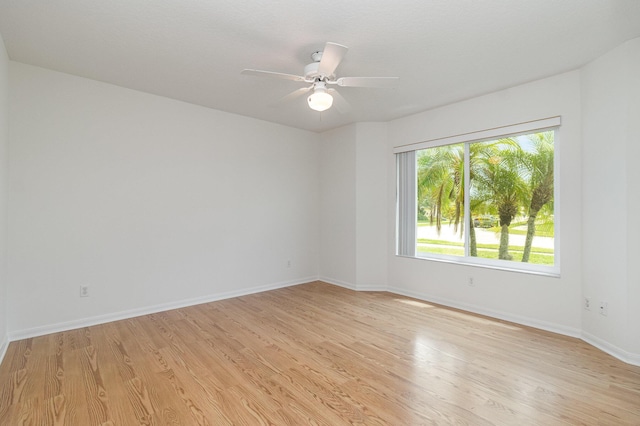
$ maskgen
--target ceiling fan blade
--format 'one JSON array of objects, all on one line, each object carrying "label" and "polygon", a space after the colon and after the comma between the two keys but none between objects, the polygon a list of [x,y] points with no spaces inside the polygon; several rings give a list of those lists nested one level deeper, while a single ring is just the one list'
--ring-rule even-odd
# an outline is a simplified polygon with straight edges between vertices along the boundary
[{"label": "ceiling fan blade", "polygon": [[349,48],[345,46],[330,42],[327,42],[323,51],[321,60],[319,64],[318,73],[325,76],[332,76]]},{"label": "ceiling fan blade", "polygon": [[270,105],[273,106],[277,106],[295,99],[305,94],[310,91],[313,87],[313,85],[311,85],[311,86],[298,89],[281,98],[272,104]]},{"label": "ceiling fan blade", "polygon": [[333,98],[333,106],[341,113],[347,113],[352,110],[351,106],[346,100],[339,92],[334,89],[328,89],[327,92],[331,94]]},{"label": "ceiling fan blade", "polygon": [[289,74],[269,71],[249,69],[244,69],[240,74],[265,77],[269,77],[289,80],[298,81],[305,81],[305,77]]},{"label": "ceiling fan blade", "polygon": [[359,87],[382,88],[393,88],[396,86],[399,79],[398,77],[343,77],[336,80],[336,85],[344,87]]}]

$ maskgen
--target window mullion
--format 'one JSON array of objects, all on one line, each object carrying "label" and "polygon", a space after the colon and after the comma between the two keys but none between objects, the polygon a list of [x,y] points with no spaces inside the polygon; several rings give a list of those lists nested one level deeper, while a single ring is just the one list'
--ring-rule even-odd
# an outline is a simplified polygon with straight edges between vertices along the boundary
[{"label": "window mullion", "polygon": [[463,217],[464,241],[464,249],[465,257],[470,257],[470,225],[471,227],[470,203],[470,143],[465,143],[464,146],[464,201]]}]

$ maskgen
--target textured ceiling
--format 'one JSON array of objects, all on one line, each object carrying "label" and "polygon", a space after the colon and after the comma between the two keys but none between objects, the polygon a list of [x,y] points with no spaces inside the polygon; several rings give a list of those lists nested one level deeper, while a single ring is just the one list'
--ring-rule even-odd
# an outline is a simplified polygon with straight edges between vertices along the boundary
[{"label": "textured ceiling", "polygon": [[[296,0],[245,1],[231,0],[0,0],[0,30],[11,60],[17,61],[234,113],[319,132],[357,121],[385,121],[577,68],[625,41],[640,36],[640,0],[395,0],[304,1]],[[308,108],[304,96],[283,104],[272,105],[279,99],[302,85],[295,82],[240,75],[242,68],[253,68],[301,75],[314,50],[321,50],[327,40],[345,45],[350,49],[337,71],[337,76],[399,76],[397,89],[338,88],[352,106],[352,112],[342,115],[334,108],[320,114]]]}]

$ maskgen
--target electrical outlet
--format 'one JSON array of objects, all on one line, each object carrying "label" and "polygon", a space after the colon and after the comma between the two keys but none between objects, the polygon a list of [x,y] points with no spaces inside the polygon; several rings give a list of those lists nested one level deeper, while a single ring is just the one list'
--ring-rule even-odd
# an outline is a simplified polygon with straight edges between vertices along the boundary
[{"label": "electrical outlet", "polygon": [[585,297],[584,300],[584,309],[589,311],[590,309],[591,311],[591,299],[589,297]]},{"label": "electrical outlet", "polygon": [[606,316],[608,315],[608,302],[604,301],[601,301],[600,304],[599,310],[601,315]]},{"label": "electrical outlet", "polygon": [[291,266],[291,260],[287,260],[287,268],[290,268]]},{"label": "electrical outlet", "polygon": [[472,287],[476,286],[475,285],[474,279],[473,277],[469,277],[468,280],[468,285]]},{"label": "electrical outlet", "polygon": [[80,297],[88,297],[89,295],[89,286],[83,285],[84,286],[80,286]]}]

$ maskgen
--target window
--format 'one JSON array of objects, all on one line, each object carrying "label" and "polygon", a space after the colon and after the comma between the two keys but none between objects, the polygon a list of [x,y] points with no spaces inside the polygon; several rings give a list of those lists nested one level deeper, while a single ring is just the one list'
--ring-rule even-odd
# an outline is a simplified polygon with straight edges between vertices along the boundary
[{"label": "window", "polygon": [[547,119],[396,148],[398,173],[398,255],[557,275],[559,271],[557,224],[558,219],[555,176],[557,128],[560,123],[560,117]]}]

